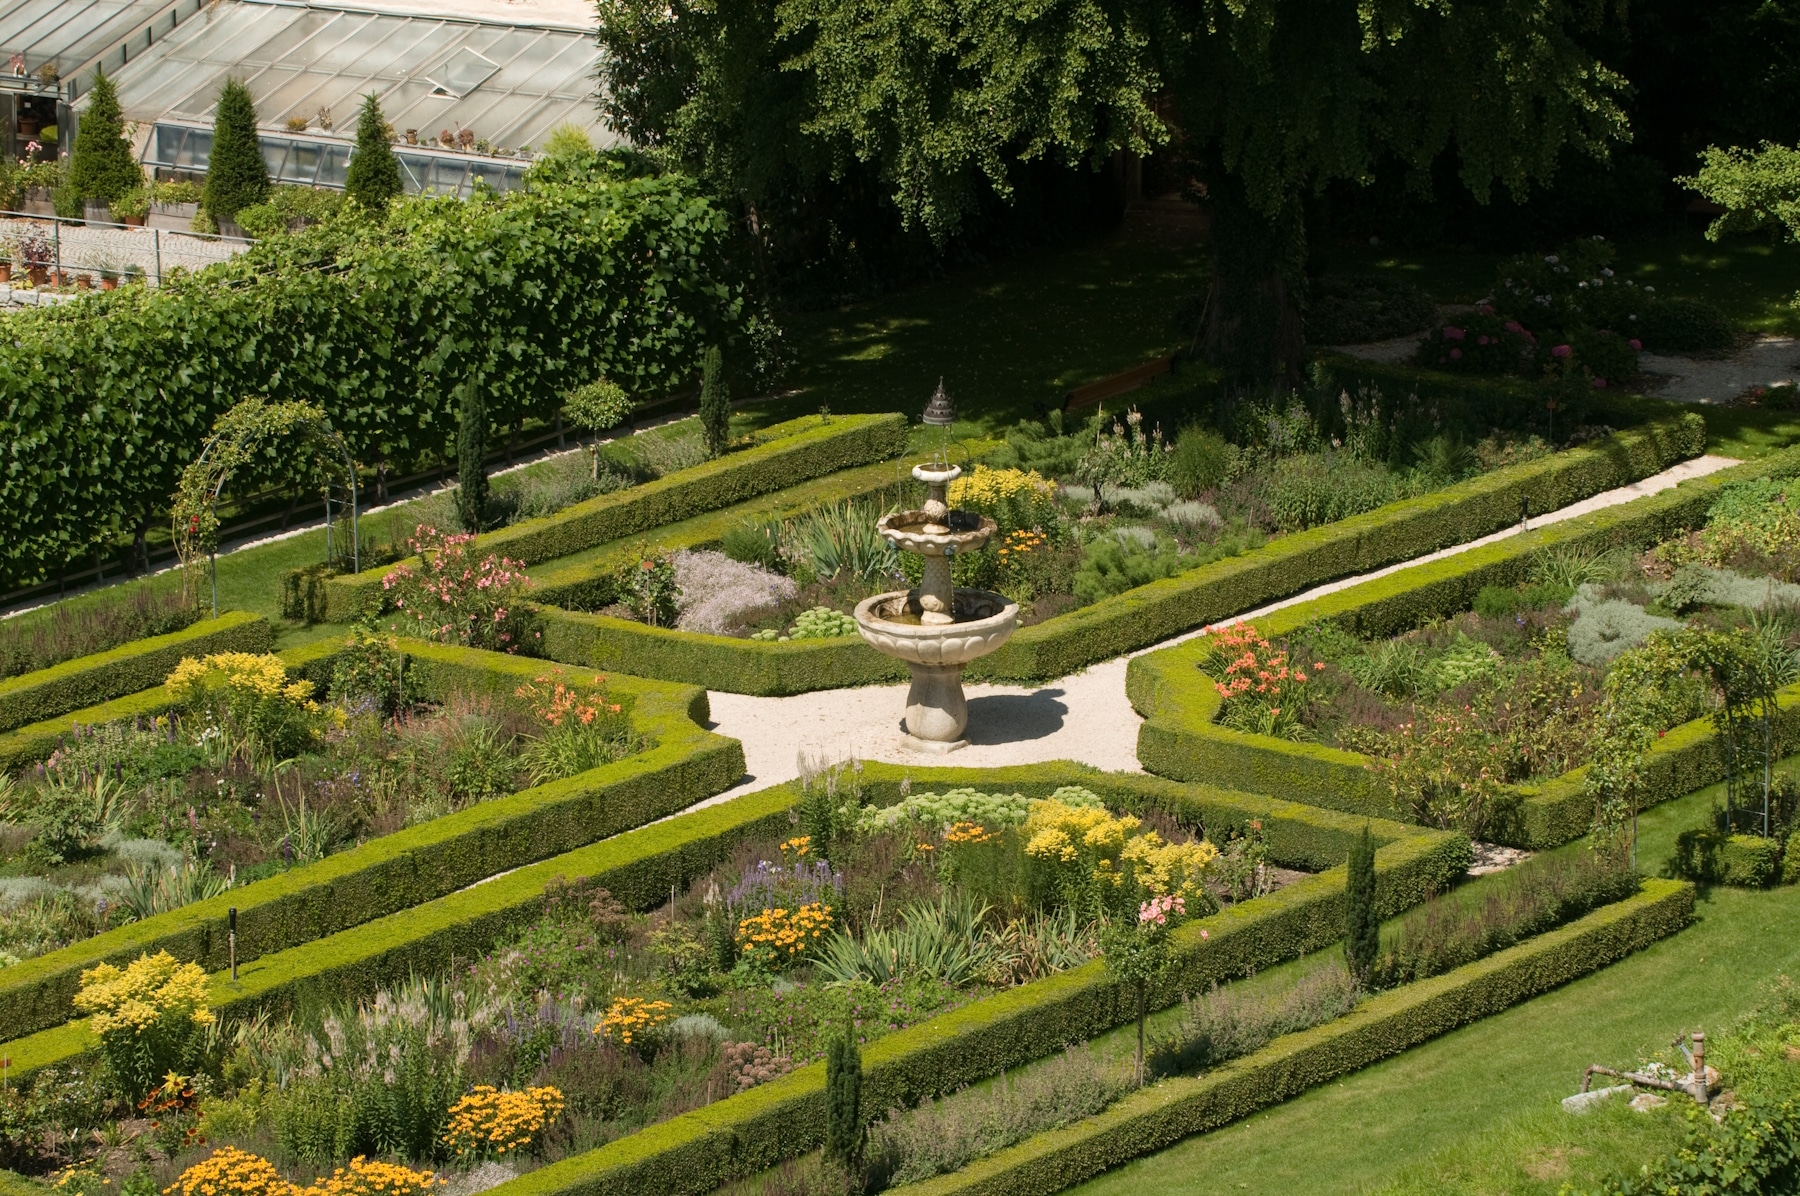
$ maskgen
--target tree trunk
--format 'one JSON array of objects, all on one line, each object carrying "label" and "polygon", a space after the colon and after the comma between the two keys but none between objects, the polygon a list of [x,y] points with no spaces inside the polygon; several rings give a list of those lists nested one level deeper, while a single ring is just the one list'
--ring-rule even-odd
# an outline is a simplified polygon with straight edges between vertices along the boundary
[{"label": "tree trunk", "polygon": [[1275,382],[1298,385],[1304,377],[1302,314],[1304,296],[1305,233],[1300,203],[1292,198],[1273,218],[1250,203],[1237,176],[1215,171],[1207,187],[1211,203],[1212,280],[1199,340],[1203,356],[1239,386]]},{"label": "tree trunk", "polygon": [[1146,986],[1140,981],[1137,985],[1137,1044],[1135,1066],[1136,1085],[1141,1088],[1144,1083],[1144,1048],[1146,1005]]}]

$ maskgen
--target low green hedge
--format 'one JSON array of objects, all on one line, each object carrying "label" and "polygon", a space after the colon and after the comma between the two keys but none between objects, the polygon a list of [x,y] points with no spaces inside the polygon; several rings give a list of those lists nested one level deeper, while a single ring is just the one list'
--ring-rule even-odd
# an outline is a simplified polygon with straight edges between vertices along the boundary
[{"label": "low green hedge", "polygon": [[[1631,502],[1551,525],[1437,561],[1424,563],[1274,612],[1255,623],[1268,636],[1286,635],[1316,620],[1333,619],[1353,633],[1371,637],[1391,635],[1468,608],[1483,586],[1512,584],[1528,577],[1535,561],[1549,551],[1570,548],[1642,547],[1700,524],[1722,486],[1751,477],[1800,475],[1800,449],[1792,449]],[[1202,638],[1133,658],[1127,669],[1127,695],[1146,721],[1139,730],[1138,756],[1145,769],[1178,780],[1199,779],[1378,817],[1406,818],[1357,753],[1236,731],[1214,724],[1220,701],[1212,681],[1198,669],[1208,649]],[[1491,834],[1497,842],[1545,848],[1586,834],[1593,802],[1583,791],[1584,769],[1547,782],[1514,789]],[[1653,748],[1645,764],[1644,805],[1650,805],[1691,792],[1723,777],[1724,766],[1709,719],[1671,729]],[[1800,685],[1779,694],[1781,743],[1800,744]]]},{"label": "low green hedge", "polygon": [[1773,884],[1782,876],[1782,852],[1779,842],[1752,835],[1723,833],[1707,828],[1692,828],[1677,835],[1673,867],[1678,875],[1704,883],[1759,888]]},{"label": "low green hedge", "polygon": [[[801,418],[764,429],[759,444],[621,491],[589,499],[550,516],[529,520],[481,536],[481,551],[503,554],[530,566],[641,533],[837,471],[895,457],[905,449],[908,436],[907,418],[897,413]],[[381,584],[391,565],[326,581],[325,618],[331,622],[351,622],[380,606]]]},{"label": "low green hedge", "polygon": [[[1175,933],[1176,968],[1150,996],[1155,1009],[1175,1003],[1182,995],[1337,941],[1342,937],[1345,870],[1341,862],[1365,820],[1205,787],[1180,787],[1150,779],[1049,765],[983,772],[869,766],[864,773],[870,797],[885,801],[907,780],[912,790],[955,785],[1042,793],[1058,784],[1081,783],[1122,804],[1157,805],[1228,822],[1261,817],[1275,858],[1298,846],[1306,863],[1334,865],[1284,889],[1184,927]],[[505,1196],[634,1193],[700,1193],[803,1152],[819,1142],[823,1117],[824,1065],[817,1064],[534,1172],[498,1189]],[[1004,991],[872,1042],[863,1053],[865,1100],[872,1109],[904,1105],[983,1078],[1126,1022],[1135,1014],[1133,1000],[1095,961],[1070,971]],[[1470,856],[1466,837],[1371,821],[1377,843],[1377,903],[1385,916],[1407,909],[1463,872]]]},{"label": "low green hedge", "polygon": [[1568,925],[1451,972],[1371,997],[1345,1016],[1317,1028],[1279,1038],[1261,1050],[1196,1076],[1174,1079],[1142,1089],[1094,1117],[1034,1137],[954,1173],[894,1190],[907,1196],[1047,1196],[1127,1162],[1163,1150],[1185,1138],[1216,1129],[1355,1070],[1401,1052],[1604,967],[1686,927],[1694,914],[1694,890],[1687,883],[1648,879],[1638,895],[1596,911]]},{"label": "low green hedge", "polygon": [[[1020,630],[998,652],[969,664],[969,679],[1032,682],[1054,679],[1337,577],[1364,572],[1491,533],[1518,520],[1522,499],[1540,513],[1654,473],[1704,450],[1705,428],[1698,416],[1684,414],[1611,436],[1548,458],[1503,469],[1443,490],[1274,541],[1259,549],[1150,584]],[[545,652],[555,659],[684,681],[727,692],[777,695],[900,679],[906,670],[857,639],[780,644],[651,628],[628,620],[550,610],[544,612]],[[596,605],[611,598],[599,590],[616,560],[556,570],[540,580],[547,598]]]},{"label": "low green hedge", "polygon": [[168,634],[141,639],[101,652],[0,681],[0,731],[7,731],[159,685],[183,657],[230,651],[266,652],[274,639],[266,618],[234,610]]},{"label": "low green hedge", "polygon": [[[160,949],[215,970],[227,964],[227,909],[238,908],[238,959],[243,962],[319,939],[463,888],[503,871],[527,865],[669,815],[737,783],[745,770],[741,744],[701,729],[708,713],[705,692],[695,688],[614,675],[605,682],[648,747],[626,759],[400,830],[309,865],[104,933],[0,971],[0,1026],[17,1035],[67,1021],[80,972],[104,960],[118,963]],[[429,697],[483,690],[503,696],[546,670],[544,663],[479,650],[407,641],[408,681],[414,692]],[[335,647],[314,645],[303,651],[314,666],[327,662]]]}]

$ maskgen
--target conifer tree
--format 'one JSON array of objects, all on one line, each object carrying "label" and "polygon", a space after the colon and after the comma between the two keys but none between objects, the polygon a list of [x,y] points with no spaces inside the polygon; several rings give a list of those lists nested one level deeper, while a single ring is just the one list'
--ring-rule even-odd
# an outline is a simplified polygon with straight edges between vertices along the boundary
[{"label": "conifer tree", "polygon": [[1352,844],[1348,862],[1345,944],[1347,966],[1358,983],[1366,986],[1373,971],[1379,949],[1379,916],[1375,907],[1375,849],[1369,827],[1365,824],[1361,838]]},{"label": "conifer tree", "polygon": [[142,171],[132,157],[130,144],[124,139],[122,113],[113,81],[97,70],[88,98],[87,106],[80,119],[69,168],[69,182],[80,199],[105,202],[117,200],[143,183]]},{"label": "conifer tree", "polygon": [[403,192],[399,163],[392,150],[386,122],[376,96],[370,92],[364,96],[359,116],[355,148],[346,177],[346,195],[352,200],[365,207],[376,210],[385,209],[390,200]]},{"label": "conifer tree", "polygon": [[213,137],[203,198],[204,209],[215,221],[234,220],[239,209],[264,202],[269,192],[270,181],[257,134],[257,114],[248,88],[239,80],[227,79],[221,90],[217,104]]},{"label": "conifer tree", "polygon": [[830,1042],[827,1048],[826,1116],[824,1154],[827,1160],[834,1161],[852,1172],[860,1163],[865,1137],[860,1098],[862,1077],[860,1052],[852,1027],[846,1026],[844,1033]]},{"label": "conifer tree", "polygon": [[729,446],[730,397],[728,384],[723,376],[722,355],[717,346],[708,349],[703,359],[703,366],[699,414],[708,452],[714,456],[722,455]]},{"label": "conifer tree", "polygon": [[479,385],[467,384],[461,404],[457,441],[459,484],[456,501],[458,518],[466,532],[480,532],[482,516],[487,505],[488,485],[485,462],[487,443],[487,415],[484,397]]}]

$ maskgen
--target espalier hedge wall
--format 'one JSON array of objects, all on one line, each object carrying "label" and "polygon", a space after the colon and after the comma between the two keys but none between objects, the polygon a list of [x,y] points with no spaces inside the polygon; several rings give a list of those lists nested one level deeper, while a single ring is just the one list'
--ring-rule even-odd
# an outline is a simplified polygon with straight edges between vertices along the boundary
[{"label": "espalier hedge wall", "polygon": [[[906,417],[897,413],[810,417],[772,426],[759,435],[760,443],[635,486],[584,501],[551,515],[526,521],[480,536],[479,553],[497,553],[531,566],[658,528],[662,525],[712,511],[844,469],[893,458],[905,450],[908,434]],[[347,623],[381,608],[382,580],[393,566],[326,580],[326,620]]]},{"label": "espalier hedge wall", "polygon": [[[9,533],[0,542],[0,583],[27,584],[157,518],[217,417],[246,395],[314,402],[325,411],[359,463],[399,466],[451,450],[464,393],[479,390],[495,429],[526,418],[549,420],[571,388],[606,376],[636,397],[670,393],[692,378],[708,345],[722,345],[730,361],[750,365],[759,316],[744,287],[730,214],[685,177],[615,178],[596,159],[592,171],[534,169],[531,187],[501,195],[400,200],[381,219],[340,220],[260,243],[230,262],[169,278],[158,288],[133,287],[9,314],[0,356],[0,501]],[[258,462],[280,470],[281,446],[273,446]]]},{"label": "espalier hedge wall", "polygon": [[273,642],[272,629],[263,617],[234,610],[168,634],[137,640],[122,646],[0,681],[0,731],[8,731],[161,684],[182,657],[230,651],[265,652]]},{"label": "espalier hedge wall", "polygon": [[[1705,429],[1698,416],[1685,414],[1619,433],[1539,461],[1529,462],[1331,524],[1281,538],[1258,549],[1146,585],[1017,631],[1001,650],[968,665],[969,679],[1033,682],[1054,679],[1334,578],[1366,571],[1480,537],[1518,521],[1522,499],[1540,513],[1657,472],[1704,449]],[[780,644],[651,628],[623,619],[546,611],[545,650],[553,658],[695,683],[726,692],[773,695],[892,680],[904,676],[904,667],[869,648],[860,638]]]},{"label": "espalier hedge wall", "polygon": [[[0,1024],[11,1036],[58,1025],[68,1019],[80,972],[104,960],[119,963],[160,949],[215,970],[227,965],[227,909],[239,909],[237,948],[240,963],[318,939],[445,895],[490,877],[649,823],[732,786],[745,772],[741,744],[700,728],[707,717],[706,693],[696,688],[614,675],[603,684],[645,742],[644,750],[619,761],[394,832],[309,865],[95,936],[0,971]],[[439,699],[455,692],[484,692],[508,699],[518,685],[552,669],[579,684],[597,680],[594,675],[491,652],[403,640],[409,692]],[[328,663],[335,645],[312,645],[303,650],[314,669]]]},{"label": "espalier hedge wall", "polygon": [[[1268,636],[1281,636],[1318,620],[1331,619],[1360,636],[1396,635],[1430,620],[1467,609],[1482,587],[1524,581],[1538,557],[1559,548],[1643,547],[1700,524],[1722,486],[1753,477],[1800,475],[1800,449],[1792,449],[1632,502],[1551,525],[1440,560],[1418,565],[1279,611],[1254,622]],[[1198,668],[1208,651],[1204,640],[1195,640],[1134,658],[1128,666],[1126,692],[1145,721],[1139,730],[1138,758],[1149,771],[1179,780],[1197,778],[1342,810],[1386,817],[1406,817],[1357,753],[1235,731],[1213,723],[1221,703],[1213,683]],[[1580,837],[1591,824],[1592,800],[1583,791],[1585,769],[1537,785],[1516,787],[1492,834],[1497,842],[1543,848]],[[1722,778],[1724,766],[1709,719],[1673,728],[1652,749],[1646,763],[1644,806],[1678,797]],[[1798,684],[1780,693],[1782,745],[1800,744],[1800,688]]]},{"label": "espalier hedge wall", "polygon": [[[592,877],[632,909],[655,908],[674,885],[685,885],[724,859],[743,841],[787,834],[800,790],[785,784],[696,810],[495,877],[483,883],[244,964],[235,985],[222,971],[212,976],[212,1006],[234,1014],[288,1007],[301,998],[359,998],[414,974],[429,974],[488,950],[500,936],[540,916],[545,885],[554,878]],[[1276,862],[1331,869],[1207,921],[1214,938],[1201,950],[1196,931],[1185,944],[1179,973],[1156,1000],[1173,1004],[1181,984],[1190,990],[1337,940],[1341,934],[1345,855],[1366,821],[1256,796],[1097,771],[1062,763],[991,771],[865,765],[862,790],[869,800],[893,801],[909,778],[913,787],[968,785],[1045,794],[1064,784],[1086,784],[1135,808],[1156,804],[1222,824],[1262,818]],[[1129,1011],[1097,962],[1083,969],[999,995],[907,1032],[884,1051],[878,1091],[938,1091],[1054,1050],[1067,1036],[1058,1019],[1073,1015],[1100,1029],[1118,1024]],[[1466,869],[1470,858],[1467,838],[1376,821],[1378,904],[1387,915],[1412,907]],[[745,1103],[740,1096],[711,1107],[713,1117],[742,1118],[763,1152],[784,1150],[781,1126],[817,1105],[817,1082],[783,1090],[780,1101]],[[0,1045],[12,1059],[15,1077],[82,1057],[95,1042],[84,1021],[63,1024]],[[671,1148],[684,1157],[696,1149],[709,1156],[722,1145],[710,1135],[694,1142],[694,1122],[677,1118],[682,1128]]]},{"label": "espalier hedge wall", "polygon": [[955,1173],[891,1190],[909,1196],[1047,1196],[1134,1159],[1163,1150],[1184,1138],[1215,1129],[1602,968],[1686,927],[1693,915],[1694,889],[1682,881],[1646,880],[1640,893],[1483,960],[1367,999],[1347,1015],[1310,1030],[1284,1036],[1260,1050],[1193,1077],[1175,1078],[1140,1089],[1101,1113],[995,1153]]}]

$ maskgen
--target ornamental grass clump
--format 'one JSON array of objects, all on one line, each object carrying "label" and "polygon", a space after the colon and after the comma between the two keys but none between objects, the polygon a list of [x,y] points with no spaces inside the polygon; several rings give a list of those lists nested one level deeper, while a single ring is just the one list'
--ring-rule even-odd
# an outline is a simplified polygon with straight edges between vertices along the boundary
[{"label": "ornamental grass clump", "polygon": [[168,1076],[189,1065],[198,1034],[216,1019],[207,1007],[208,983],[204,970],[194,963],[180,963],[165,950],[152,955],[143,955],[123,969],[106,962],[82,973],[81,986],[72,1001],[77,1010],[91,1016],[91,1029],[99,1037],[102,1055],[130,1099],[136,1102]]},{"label": "ornamental grass clump", "polygon": [[451,1106],[444,1143],[458,1160],[470,1160],[515,1154],[529,1147],[560,1114],[565,1104],[562,1092],[553,1086],[534,1087],[522,1092],[499,1091],[490,1085],[479,1085]]}]

